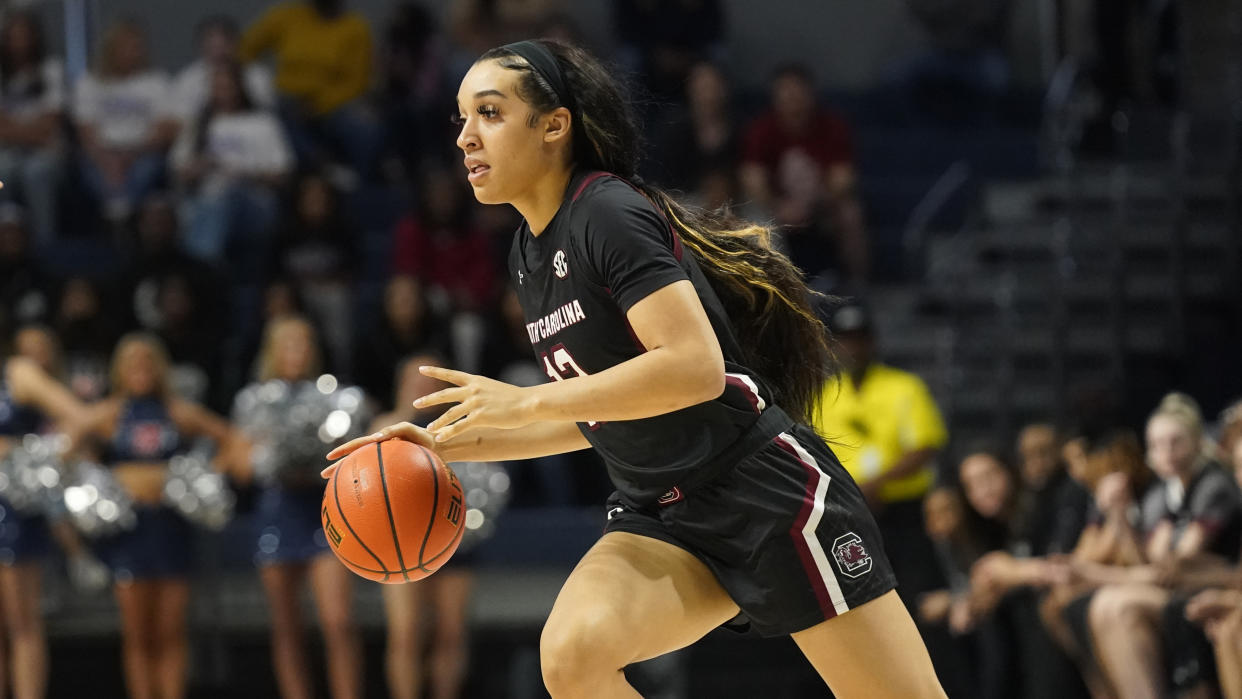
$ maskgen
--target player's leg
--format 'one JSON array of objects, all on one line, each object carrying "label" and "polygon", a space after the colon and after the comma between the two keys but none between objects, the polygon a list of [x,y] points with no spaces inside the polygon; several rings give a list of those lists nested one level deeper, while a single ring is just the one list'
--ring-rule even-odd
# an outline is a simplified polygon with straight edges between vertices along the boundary
[{"label": "player's leg", "polygon": [[304,646],[304,635],[300,601],[302,582],[306,575],[306,565],[301,563],[273,563],[260,567],[260,573],[270,612],[273,668],[282,699],[310,699],[313,691]]},{"label": "player's leg", "polygon": [[860,697],[897,699],[930,697],[945,698],[924,644],[908,612],[895,591],[890,591],[839,616],[792,635],[793,639],[836,696],[845,699]]},{"label": "player's leg", "polygon": [[1156,699],[1163,694],[1164,685],[1161,636],[1159,626],[1162,611],[1169,601],[1169,592],[1157,587],[1146,585],[1112,585],[1100,589],[1093,598],[1088,613],[1088,620],[1097,658],[1106,678],[1118,696],[1137,699]]},{"label": "player's leg", "polygon": [[327,657],[327,673],[333,699],[355,699],[362,696],[362,649],[360,635],[353,618],[352,590],[353,576],[330,552],[317,557],[310,562],[311,587],[314,596]]},{"label": "player's leg", "polygon": [[114,589],[121,620],[123,667],[126,685],[130,699],[155,699],[154,648],[155,622],[155,608],[153,602],[153,583],[148,581],[132,581],[117,584]]},{"label": "player's leg", "polygon": [[460,696],[468,663],[468,629],[467,616],[474,575],[468,570],[441,570],[432,578],[431,597],[433,602],[434,614],[429,662],[431,687],[431,699],[456,699]]},{"label": "player's leg", "polygon": [[394,699],[418,699],[423,683],[422,633],[425,614],[425,598],[427,589],[434,584],[434,579],[411,583],[381,586],[387,622],[386,653],[386,674],[390,696]]},{"label": "player's leg", "polygon": [[47,673],[47,648],[43,618],[40,610],[42,569],[40,560],[0,567],[0,590],[3,594],[3,614],[5,631],[10,643],[12,663],[12,683],[14,699],[36,699],[45,696]]},{"label": "player's leg", "polygon": [[581,560],[563,586],[542,632],[540,648],[543,679],[552,697],[633,698],[639,696],[625,680],[622,671],[625,666],[687,646],[736,615],[739,610],[704,564],[690,553],[664,541],[623,532],[606,533]]}]

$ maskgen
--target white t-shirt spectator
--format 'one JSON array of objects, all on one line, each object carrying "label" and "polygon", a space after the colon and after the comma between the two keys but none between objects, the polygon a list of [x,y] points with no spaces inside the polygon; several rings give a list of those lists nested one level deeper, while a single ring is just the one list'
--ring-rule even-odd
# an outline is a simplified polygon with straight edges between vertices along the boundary
[{"label": "white t-shirt spectator", "polygon": [[162,120],[179,118],[173,104],[170,80],[164,71],[150,70],[133,76],[117,80],[101,80],[90,74],[83,75],[76,84],[74,102],[74,120],[80,124],[92,125],[96,128],[101,144],[119,149],[139,147],[147,140],[153,128]]},{"label": "white t-shirt spectator", "polygon": [[[212,67],[202,58],[185,67],[176,77],[173,87],[174,100],[181,118],[186,124],[196,118],[208,101],[212,71]],[[264,65],[253,63],[244,67],[243,76],[247,93],[256,107],[267,108],[275,108],[275,95],[271,71]]]},{"label": "white t-shirt spectator", "polygon": [[[214,167],[207,180],[222,180],[245,176],[281,175],[289,172],[293,165],[293,156],[279,120],[269,112],[255,110],[248,112],[216,115],[212,118],[207,130],[202,155],[214,162]],[[170,154],[171,166],[177,170],[187,167],[194,158],[198,128],[197,120],[185,123]]]},{"label": "white t-shirt spectator", "polygon": [[57,58],[46,58],[38,68],[19,71],[0,85],[0,110],[13,119],[25,122],[32,121],[46,114],[62,112],[65,105],[65,83],[62,63]]}]

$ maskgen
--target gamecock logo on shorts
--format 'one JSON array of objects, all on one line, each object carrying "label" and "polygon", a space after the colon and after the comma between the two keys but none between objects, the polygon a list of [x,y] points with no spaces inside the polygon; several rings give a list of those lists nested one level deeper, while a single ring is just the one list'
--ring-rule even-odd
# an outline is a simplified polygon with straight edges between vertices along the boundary
[{"label": "gamecock logo on shorts", "polygon": [[565,252],[563,250],[559,250],[555,253],[553,261],[554,273],[558,279],[564,279],[568,273],[568,266]]},{"label": "gamecock logo on shorts", "polygon": [[844,575],[851,578],[856,578],[870,572],[872,568],[872,558],[864,546],[860,537],[852,531],[837,538],[833,543],[832,551],[839,570]]}]

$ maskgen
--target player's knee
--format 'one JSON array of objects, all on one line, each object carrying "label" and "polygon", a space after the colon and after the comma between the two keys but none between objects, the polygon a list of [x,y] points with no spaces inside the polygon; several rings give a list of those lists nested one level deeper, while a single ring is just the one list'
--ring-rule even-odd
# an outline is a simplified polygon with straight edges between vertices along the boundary
[{"label": "player's knee", "polygon": [[619,671],[627,662],[617,660],[614,648],[620,626],[618,616],[610,610],[590,609],[571,614],[555,615],[544,627],[540,641],[540,662],[545,685],[553,696],[573,696],[577,688],[590,685],[599,674]]}]

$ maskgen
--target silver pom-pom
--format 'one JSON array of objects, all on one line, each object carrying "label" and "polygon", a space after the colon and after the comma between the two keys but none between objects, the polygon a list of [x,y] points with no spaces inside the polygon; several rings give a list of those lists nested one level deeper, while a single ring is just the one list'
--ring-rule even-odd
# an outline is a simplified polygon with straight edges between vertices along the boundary
[{"label": "silver pom-pom", "polygon": [[49,435],[27,434],[12,446],[0,461],[0,493],[16,511],[24,515],[52,514],[58,511],[63,492],[62,473],[62,457],[68,445],[68,440],[62,435]]},{"label": "silver pom-pom", "polygon": [[449,464],[461,482],[466,503],[465,530],[459,550],[464,551],[471,549],[491,536],[495,529],[496,520],[507,505],[511,496],[511,479],[503,465],[491,462],[460,462]]},{"label": "silver pom-pom", "polygon": [[251,461],[256,480],[263,485],[317,482],[324,463],[323,456],[335,446],[363,434],[370,418],[363,392],[358,387],[342,387],[334,376],[326,374],[313,381],[304,381],[292,384],[277,379],[248,386],[240,392],[235,402],[234,420],[254,445]]},{"label": "silver pom-pom", "polygon": [[191,452],[184,455],[174,456],[169,462],[168,473],[162,495],[164,502],[172,507],[189,521],[197,525],[213,531],[221,531],[233,517],[236,500],[223,475],[212,470],[207,455],[200,452]]},{"label": "silver pom-pom", "polygon": [[70,520],[80,532],[91,538],[99,538],[119,533],[133,528],[137,522],[132,499],[123,489],[108,469],[100,465],[84,461],[71,468],[71,484],[64,488],[63,501]]}]

